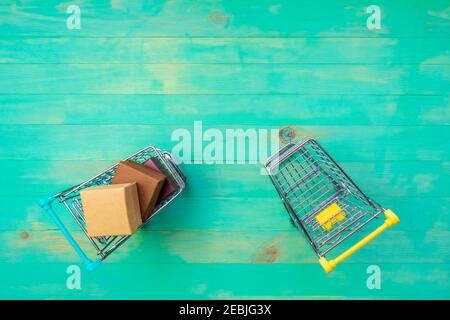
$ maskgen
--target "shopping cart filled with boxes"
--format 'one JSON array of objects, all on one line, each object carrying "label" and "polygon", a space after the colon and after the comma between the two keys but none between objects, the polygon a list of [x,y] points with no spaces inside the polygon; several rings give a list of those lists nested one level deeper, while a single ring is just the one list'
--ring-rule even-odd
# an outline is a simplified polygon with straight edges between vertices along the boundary
[{"label": "shopping cart filled with boxes", "polygon": [[[130,235],[119,236],[89,237],[86,227],[86,223],[80,196],[80,192],[85,189],[90,187],[107,185],[111,184],[112,179],[117,169],[118,164],[116,164],[92,178],[80,184],[40,201],[41,207],[47,211],[55,223],[77,253],[81,258],[89,271],[94,269],[99,266],[101,262],[130,238]],[[127,160],[141,164],[149,160],[156,162],[163,173],[174,190],[168,197],[161,201],[154,207],[146,220],[142,223],[141,227],[177,197],[183,190],[185,186],[186,178],[179,166],[178,166],[169,152],[163,151],[154,147],[149,146],[123,160]],[[63,220],[69,216],[71,225],[75,222],[76,228],[70,233]],[[81,243],[89,242],[91,244],[82,248]],[[79,235],[82,230],[80,237],[76,238],[71,234]],[[90,257],[88,251],[96,257],[94,258]]]},{"label": "shopping cart filled with boxes", "polygon": [[[282,148],[279,152],[273,155],[266,161],[265,166],[295,226],[303,231],[319,258],[320,263],[326,272],[331,272],[337,264],[341,262],[377,236],[389,227],[398,223],[400,219],[390,210],[386,210],[376,202],[367,197],[317,141],[313,139],[309,139],[303,142],[295,144],[291,143]],[[385,217],[384,222],[368,235],[331,260],[326,260],[326,255],[340,246],[345,241],[383,213]]]}]

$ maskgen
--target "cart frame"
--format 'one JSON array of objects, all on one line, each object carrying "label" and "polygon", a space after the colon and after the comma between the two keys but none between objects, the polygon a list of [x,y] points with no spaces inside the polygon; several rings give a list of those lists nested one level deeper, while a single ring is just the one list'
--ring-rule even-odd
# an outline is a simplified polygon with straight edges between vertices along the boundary
[{"label": "cart frame", "polygon": [[[396,224],[401,220],[390,210],[385,209],[375,201],[366,196],[363,192],[320,144],[315,139],[311,138],[299,143],[289,143],[268,159],[264,165],[294,225],[304,233],[319,258],[320,263],[326,272],[330,272],[341,262],[377,236],[389,227]],[[326,255],[383,213],[385,217],[384,223],[361,240],[332,260],[326,260]],[[331,206],[335,208],[335,215],[323,218],[321,222],[318,217]]]},{"label": "cart frame", "polygon": [[[110,184],[117,167],[117,163],[107,169],[82,183],[39,201],[39,205],[47,212],[73,248],[82,260],[88,271],[92,271],[98,267],[109,255],[126,242],[132,236],[89,237],[86,230],[79,193],[81,190],[92,186]],[[152,146],[149,146],[122,160],[131,160],[140,163],[142,163],[151,158],[156,158],[167,177],[174,185],[176,189],[171,195],[156,206],[151,214],[142,224],[139,228],[143,227],[146,223],[177,197],[185,189],[186,177],[181,169],[175,161],[171,153],[156,148]],[[91,259],[79,245],[53,208],[55,204],[62,205],[71,215],[97,252],[98,259]]]}]

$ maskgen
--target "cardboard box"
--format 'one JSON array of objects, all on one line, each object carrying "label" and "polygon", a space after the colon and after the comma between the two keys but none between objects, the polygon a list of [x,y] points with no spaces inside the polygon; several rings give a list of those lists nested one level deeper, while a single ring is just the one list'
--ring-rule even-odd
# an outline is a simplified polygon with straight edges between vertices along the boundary
[{"label": "cardboard box", "polygon": [[142,224],[137,187],[136,183],[126,183],[113,185],[97,186],[84,189],[80,193],[86,224],[88,235],[92,237],[104,236],[131,235]]},{"label": "cardboard box", "polygon": [[[176,191],[176,188],[172,182],[168,179],[166,179],[166,181],[163,186],[160,193],[157,203],[158,203],[168,198],[172,193]],[[161,165],[156,158],[151,158],[142,164],[147,167],[157,171],[161,173],[164,173]]]},{"label": "cardboard box", "polygon": [[123,183],[136,182],[138,191],[141,214],[142,221],[146,221],[152,212],[157,200],[162,187],[166,179],[164,175],[141,164],[130,161],[123,161],[118,164],[117,170],[112,180],[112,184],[119,184]]}]

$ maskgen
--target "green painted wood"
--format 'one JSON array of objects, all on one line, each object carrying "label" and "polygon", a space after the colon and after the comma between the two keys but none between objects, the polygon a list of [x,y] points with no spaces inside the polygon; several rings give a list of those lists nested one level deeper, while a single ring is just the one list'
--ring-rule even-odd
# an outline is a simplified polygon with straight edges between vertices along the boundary
[{"label": "green painted wood", "polygon": [[[383,285],[381,290],[368,290],[365,284],[367,264],[351,264],[343,265],[341,271],[327,276],[314,264],[143,264],[107,263],[98,272],[91,274],[83,273],[82,290],[67,290],[65,286],[67,264],[60,263],[46,264],[46,272],[37,272],[42,264],[36,264],[15,264],[15,277],[11,277],[11,273],[1,272],[0,277],[3,288],[0,297],[19,298],[26,296],[32,298],[41,298],[43,291],[47,292],[46,297],[56,299],[72,298],[79,299],[88,296],[92,299],[111,298],[124,299],[234,299],[256,298],[289,299],[336,299],[355,298],[386,299],[391,298],[406,299],[423,298],[425,294],[430,299],[446,296],[449,284],[441,279],[448,277],[448,271],[435,264],[382,264],[383,276]],[[143,274],[150,278],[146,281],[143,281]]]},{"label": "green painted wood", "polygon": [[[0,298],[180,298],[283,298],[287,299],[344,298],[449,298],[449,126],[450,50],[447,41],[450,35],[448,1],[377,1],[382,11],[382,30],[367,30],[365,4],[355,1],[201,1],[75,1],[82,9],[82,30],[66,30],[66,3],[55,0],[5,1],[0,4],[0,167],[3,176],[0,188]],[[182,165],[188,177],[188,186],[184,193],[92,274],[82,273],[82,291],[66,289],[66,267],[80,262],[46,213],[37,206],[37,200],[84,180],[118,160],[151,143],[169,151],[176,144],[169,137],[176,128],[192,129],[196,120],[202,120],[204,129],[292,129],[294,138],[317,137],[369,196],[398,213],[402,222],[356,254],[329,276],[322,271],[304,237],[292,225],[268,177],[260,175],[261,165]],[[382,269],[382,290],[367,290],[367,266],[377,263]],[[83,238],[73,221],[59,211],[74,235]]]},{"label": "green painted wood", "polygon": [[[286,36],[335,37],[344,35],[348,37],[375,36],[427,37],[431,35],[435,37],[448,38],[450,31],[448,23],[448,2],[444,0],[428,2],[417,0],[407,2],[383,0],[377,2],[382,11],[384,29],[368,33],[366,22],[368,15],[364,12],[367,4],[356,1],[345,0],[330,2],[325,0],[317,1],[298,2],[286,0],[273,2],[266,0],[255,3],[251,1],[207,1],[203,2],[193,1],[155,1],[149,2],[141,0],[130,3],[119,1],[108,1],[84,2],[80,5],[83,9],[83,27],[75,36],[112,36],[116,37],[145,36],[193,37],[197,36],[220,37],[226,36],[241,37],[255,36],[262,37]],[[46,1],[44,5],[38,0],[16,3],[10,0],[3,2],[0,8],[0,15],[5,36],[67,36],[71,32],[65,28],[66,4],[56,0]]]},{"label": "green painted wood", "polygon": [[[156,216],[146,225],[145,229],[157,231],[170,230],[235,230],[251,232],[257,232],[261,230],[271,230],[286,231],[292,228],[291,224],[282,204],[277,197],[271,196],[257,198],[249,197],[243,199],[235,197],[191,197],[187,194],[166,208],[162,214]],[[443,230],[450,230],[448,225],[450,197],[442,197],[424,196],[418,197],[412,196],[390,197],[374,195],[375,199],[388,208],[392,208],[402,214],[402,224],[408,225],[408,230],[415,231],[422,231],[437,227]],[[54,191],[44,187],[40,194],[30,194],[26,196],[2,196],[0,206],[0,231],[11,231],[16,230],[20,233],[31,231],[57,230],[56,226],[42,209],[34,203],[36,198],[44,197]],[[76,221],[67,218],[68,213],[60,212],[68,228],[77,229]],[[419,212],[423,215],[424,219],[417,219],[413,212]],[[184,211],[188,214],[179,214]]]},{"label": "green painted wood", "polygon": [[[297,123],[303,125],[383,125],[448,125],[450,121],[449,107],[450,99],[448,95],[439,96],[423,95],[325,95],[275,95],[271,94],[259,95],[90,95],[23,95],[0,95],[1,115],[0,124],[50,124],[54,125],[69,124],[73,125],[88,124],[134,124],[175,125],[192,127],[194,121],[198,120],[200,115],[205,125],[224,125],[229,124],[268,126],[292,124]],[[235,117],[241,113],[244,117]]]},{"label": "green painted wood", "polygon": [[[187,64],[153,64],[139,65],[117,64],[0,64],[0,73],[6,75],[0,79],[0,94],[18,93],[23,94],[110,94],[114,93],[125,94],[260,94],[274,93],[307,94],[394,94],[448,94],[448,75],[450,71],[450,65],[390,65],[382,67],[375,65],[329,65],[255,64],[229,65],[217,64],[211,65]],[[76,80],[77,86],[72,85]],[[16,79],[12,83],[9,79]]]},{"label": "green painted wood", "polygon": [[439,38],[407,38],[403,39],[389,38],[355,38],[350,41],[346,38],[285,38],[281,37],[257,38],[157,38],[139,37],[113,38],[109,37],[77,38],[67,36],[65,37],[50,37],[0,38],[0,63],[77,63],[116,64],[150,63],[199,64],[212,63],[297,64],[315,63],[320,64],[357,64],[412,63],[426,65],[448,65],[450,61],[447,43]]},{"label": "green painted wood", "polygon": [[[211,230],[139,231],[121,247],[120,251],[108,258],[109,263],[136,263],[143,262],[151,264],[215,263],[318,263],[318,259],[308,242],[293,228],[288,231],[271,230],[245,231]],[[449,249],[450,245],[450,231],[442,231],[435,229],[412,232],[401,225],[379,237],[370,245],[348,259],[345,263],[365,263],[369,264],[388,263],[450,263]],[[77,256],[65,239],[61,238],[59,231],[31,231],[27,232],[1,231],[0,236],[1,241],[9,245],[0,248],[0,263],[64,262],[68,259],[75,260]],[[80,231],[71,233],[86,252],[95,258],[95,253],[84,234]],[[344,246],[331,252],[326,257],[333,258],[348,246]],[[361,231],[362,236],[368,234],[371,230],[367,228]],[[9,247],[15,247],[21,250],[9,251]],[[371,227],[381,224],[381,221]]]},{"label": "green painted wood", "polygon": [[[375,197],[435,197],[450,196],[448,173],[450,162],[421,161],[409,162],[402,161],[396,162],[383,162],[341,162],[342,166],[361,187],[365,192]],[[19,189],[25,194],[38,196],[47,193],[56,193],[78,184],[92,177],[112,165],[113,161],[22,161],[11,161],[0,161],[0,167],[4,174],[3,181],[12,187],[10,191],[4,190],[4,195],[14,195]],[[267,197],[272,198],[276,193],[268,176],[260,174],[261,165],[223,164],[207,165],[187,164],[182,166],[184,172],[190,178],[185,197],[207,198],[212,197],[241,198],[244,191],[245,197]]]},{"label": "green painted wood", "polygon": [[[50,125],[31,125],[27,126],[15,125],[0,125],[0,135],[5,144],[12,144],[15,148],[7,149],[0,149],[0,160],[119,160],[149,145],[155,146],[170,151],[181,139],[170,140],[173,131],[182,128],[190,130],[192,146],[195,144],[193,135],[194,123],[185,126],[161,125]],[[299,125],[292,127],[295,138],[314,137],[318,138],[326,149],[339,161],[412,161],[416,160],[431,161],[445,161],[450,159],[449,150],[446,145],[450,131],[447,125],[437,126],[339,126],[334,125],[322,126]],[[278,127],[239,125],[234,124],[218,126],[209,125],[205,123],[203,127],[203,132],[210,128],[217,128],[225,135],[226,129],[267,129],[281,129],[285,127]],[[195,161],[194,154],[192,150],[190,159]],[[235,145],[243,139],[235,138]],[[246,160],[249,156],[249,152],[245,152]],[[242,170],[240,166],[236,166],[235,170]]]}]

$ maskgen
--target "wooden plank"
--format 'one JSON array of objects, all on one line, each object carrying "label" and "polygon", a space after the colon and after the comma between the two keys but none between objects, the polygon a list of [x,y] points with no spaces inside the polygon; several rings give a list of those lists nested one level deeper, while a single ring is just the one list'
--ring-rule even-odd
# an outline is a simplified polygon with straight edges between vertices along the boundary
[{"label": "wooden plank", "polygon": [[0,298],[17,299],[43,298],[48,299],[249,299],[353,299],[448,299],[449,293],[448,272],[444,264],[380,264],[382,275],[381,290],[369,290],[366,285],[368,264],[343,264],[331,274],[325,274],[318,264],[148,264],[106,263],[95,273],[81,272],[81,290],[68,290],[66,286],[67,275],[66,270],[69,264],[77,264],[77,259],[66,263],[14,264],[14,276],[12,276],[10,265],[0,264],[0,280],[3,288],[0,292]]},{"label": "wooden plank", "polygon": [[[342,167],[368,195],[375,197],[445,197],[450,196],[448,188],[450,178],[447,173],[449,169],[450,162],[388,162],[380,161],[378,162],[341,162]],[[2,195],[9,196],[17,194],[43,196],[54,194],[89,179],[108,167],[114,162],[81,161],[62,162],[34,161],[14,161],[0,161],[0,168],[4,174],[3,181],[9,188],[4,188]],[[181,166],[187,178],[188,186],[185,197],[203,198],[218,197],[234,198],[263,197],[278,197],[268,176],[260,174],[261,165],[224,164],[210,165],[197,165],[192,164]]]},{"label": "wooden plank", "polygon": [[63,64],[0,64],[0,73],[4,75],[0,80],[0,94],[130,94],[279,94],[349,94],[382,95],[427,94],[431,95],[448,94],[448,85],[450,70],[450,65],[408,65],[349,65],[333,64],[329,65],[267,64],[210,64],[206,65],[194,64]]},{"label": "wooden plank", "polygon": [[[191,141],[191,150],[190,159],[194,161],[194,124],[187,126],[131,125],[58,125],[54,126],[40,125],[0,125],[0,138],[3,146],[0,150],[0,160],[118,160],[134,153],[148,145],[152,145],[169,151],[183,139],[175,137],[171,142],[171,134],[178,129],[187,129],[191,139],[185,138],[186,142]],[[425,126],[310,126],[292,122],[290,138],[296,139],[311,137],[316,137],[337,161],[407,161],[422,160],[445,161],[450,159],[449,153],[450,149],[446,148],[450,127],[446,126],[429,127]],[[234,130],[239,129],[265,130],[277,129],[277,127],[246,126],[240,125],[214,126],[205,123],[202,127],[203,134],[208,128],[217,128],[225,138],[226,129]],[[245,136],[227,142],[237,146],[237,141],[244,143]],[[222,159],[226,159],[226,151],[224,146]],[[249,153],[247,149],[245,159],[249,160]],[[203,148],[209,143],[203,142]],[[267,154],[271,153],[269,148]]]},{"label": "wooden plank", "polygon": [[47,37],[30,37],[0,38],[0,63],[52,63],[133,64],[137,63],[178,64],[190,63],[195,64],[217,63],[222,64],[280,64],[401,64],[446,65],[450,64],[450,57],[447,42],[437,38],[408,38],[404,39],[386,38],[276,38],[151,38],[144,37],[118,38],[105,37],[83,38],[68,36],[51,38]]},{"label": "wooden plank", "polygon": [[[257,232],[264,230],[288,231],[292,228],[288,215],[277,195],[257,198],[252,197],[234,198],[193,198],[187,193],[182,195],[149,222],[144,228],[152,231],[177,230],[227,230]],[[402,226],[411,231],[420,231],[432,229],[438,226],[442,230],[449,230],[448,222],[450,215],[449,209],[450,197],[383,197],[374,195],[375,199],[387,208],[392,208],[401,219]],[[31,231],[58,230],[56,226],[50,218],[37,204],[37,199],[51,194],[43,192],[42,196],[31,194],[33,195],[0,196],[0,230],[5,231],[17,230],[26,232]],[[78,226],[75,221],[68,217],[68,213],[59,209],[58,213],[70,230],[77,230]]]},{"label": "wooden plank", "polygon": [[304,125],[384,125],[450,125],[450,95],[437,96],[421,95],[417,96],[377,95],[364,96],[360,95],[258,95],[90,95],[20,95],[12,94],[10,95],[0,95],[0,124],[72,124],[124,124],[128,125],[137,124],[192,126],[193,122],[201,119],[207,125],[221,125],[232,124],[264,126],[283,126],[287,124],[300,123]]},{"label": "wooden plank", "polygon": [[382,28],[378,30],[367,30],[366,21],[369,16],[365,11],[367,4],[349,0],[332,2],[324,1],[293,2],[288,0],[264,1],[258,3],[219,1],[202,2],[190,1],[169,1],[149,4],[101,1],[85,1],[80,4],[82,15],[82,26],[80,30],[67,30],[66,21],[68,16],[65,12],[67,5],[54,0],[43,3],[36,0],[18,4],[10,0],[2,2],[0,14],[4,36],[43,36],[124,36],[128,37],[139,36],[166,36],[185,37],[206,36],[210,37],[231,36],[251,36],[342,37],[381,36],[422,37],[433,36],[445,38],[449,36],[447,2],[443,0],[428,2],[417,0],[407,2],[382,0],[376,2],[382,11]]},{"label": "wooden plank", "polygon": [[[217,264],[228,263],[318,263],[318,259],[307,240],[300,231],[293,228],[288,231],[271,231],[261,230],[257,232],[224,230],[185,230],[161,231],[141,230],[134,235],[112,255],[107,260],[113,263],[137,263],[174,264],[197,263]],[[345,263],[367,263],[371,264],[386,263],[449,263],[450,232],[437,228],[421,231],[409,231],[404,225],[399,224],[379,237],[349,258]],[[7,263],[67,262],[75,260],[77,256],[75,252],[59,231],[0,231],[0,238],[3,244],[0,248],[0,262]],[[355,239],[349,239],[338,248],[326,256],[332,258],[360,238],[376,228],[380,221],[370,227],[359,231]],[[93,248],[81,231],[72,231],[72,235],[89,255],[95,259]]]}]

